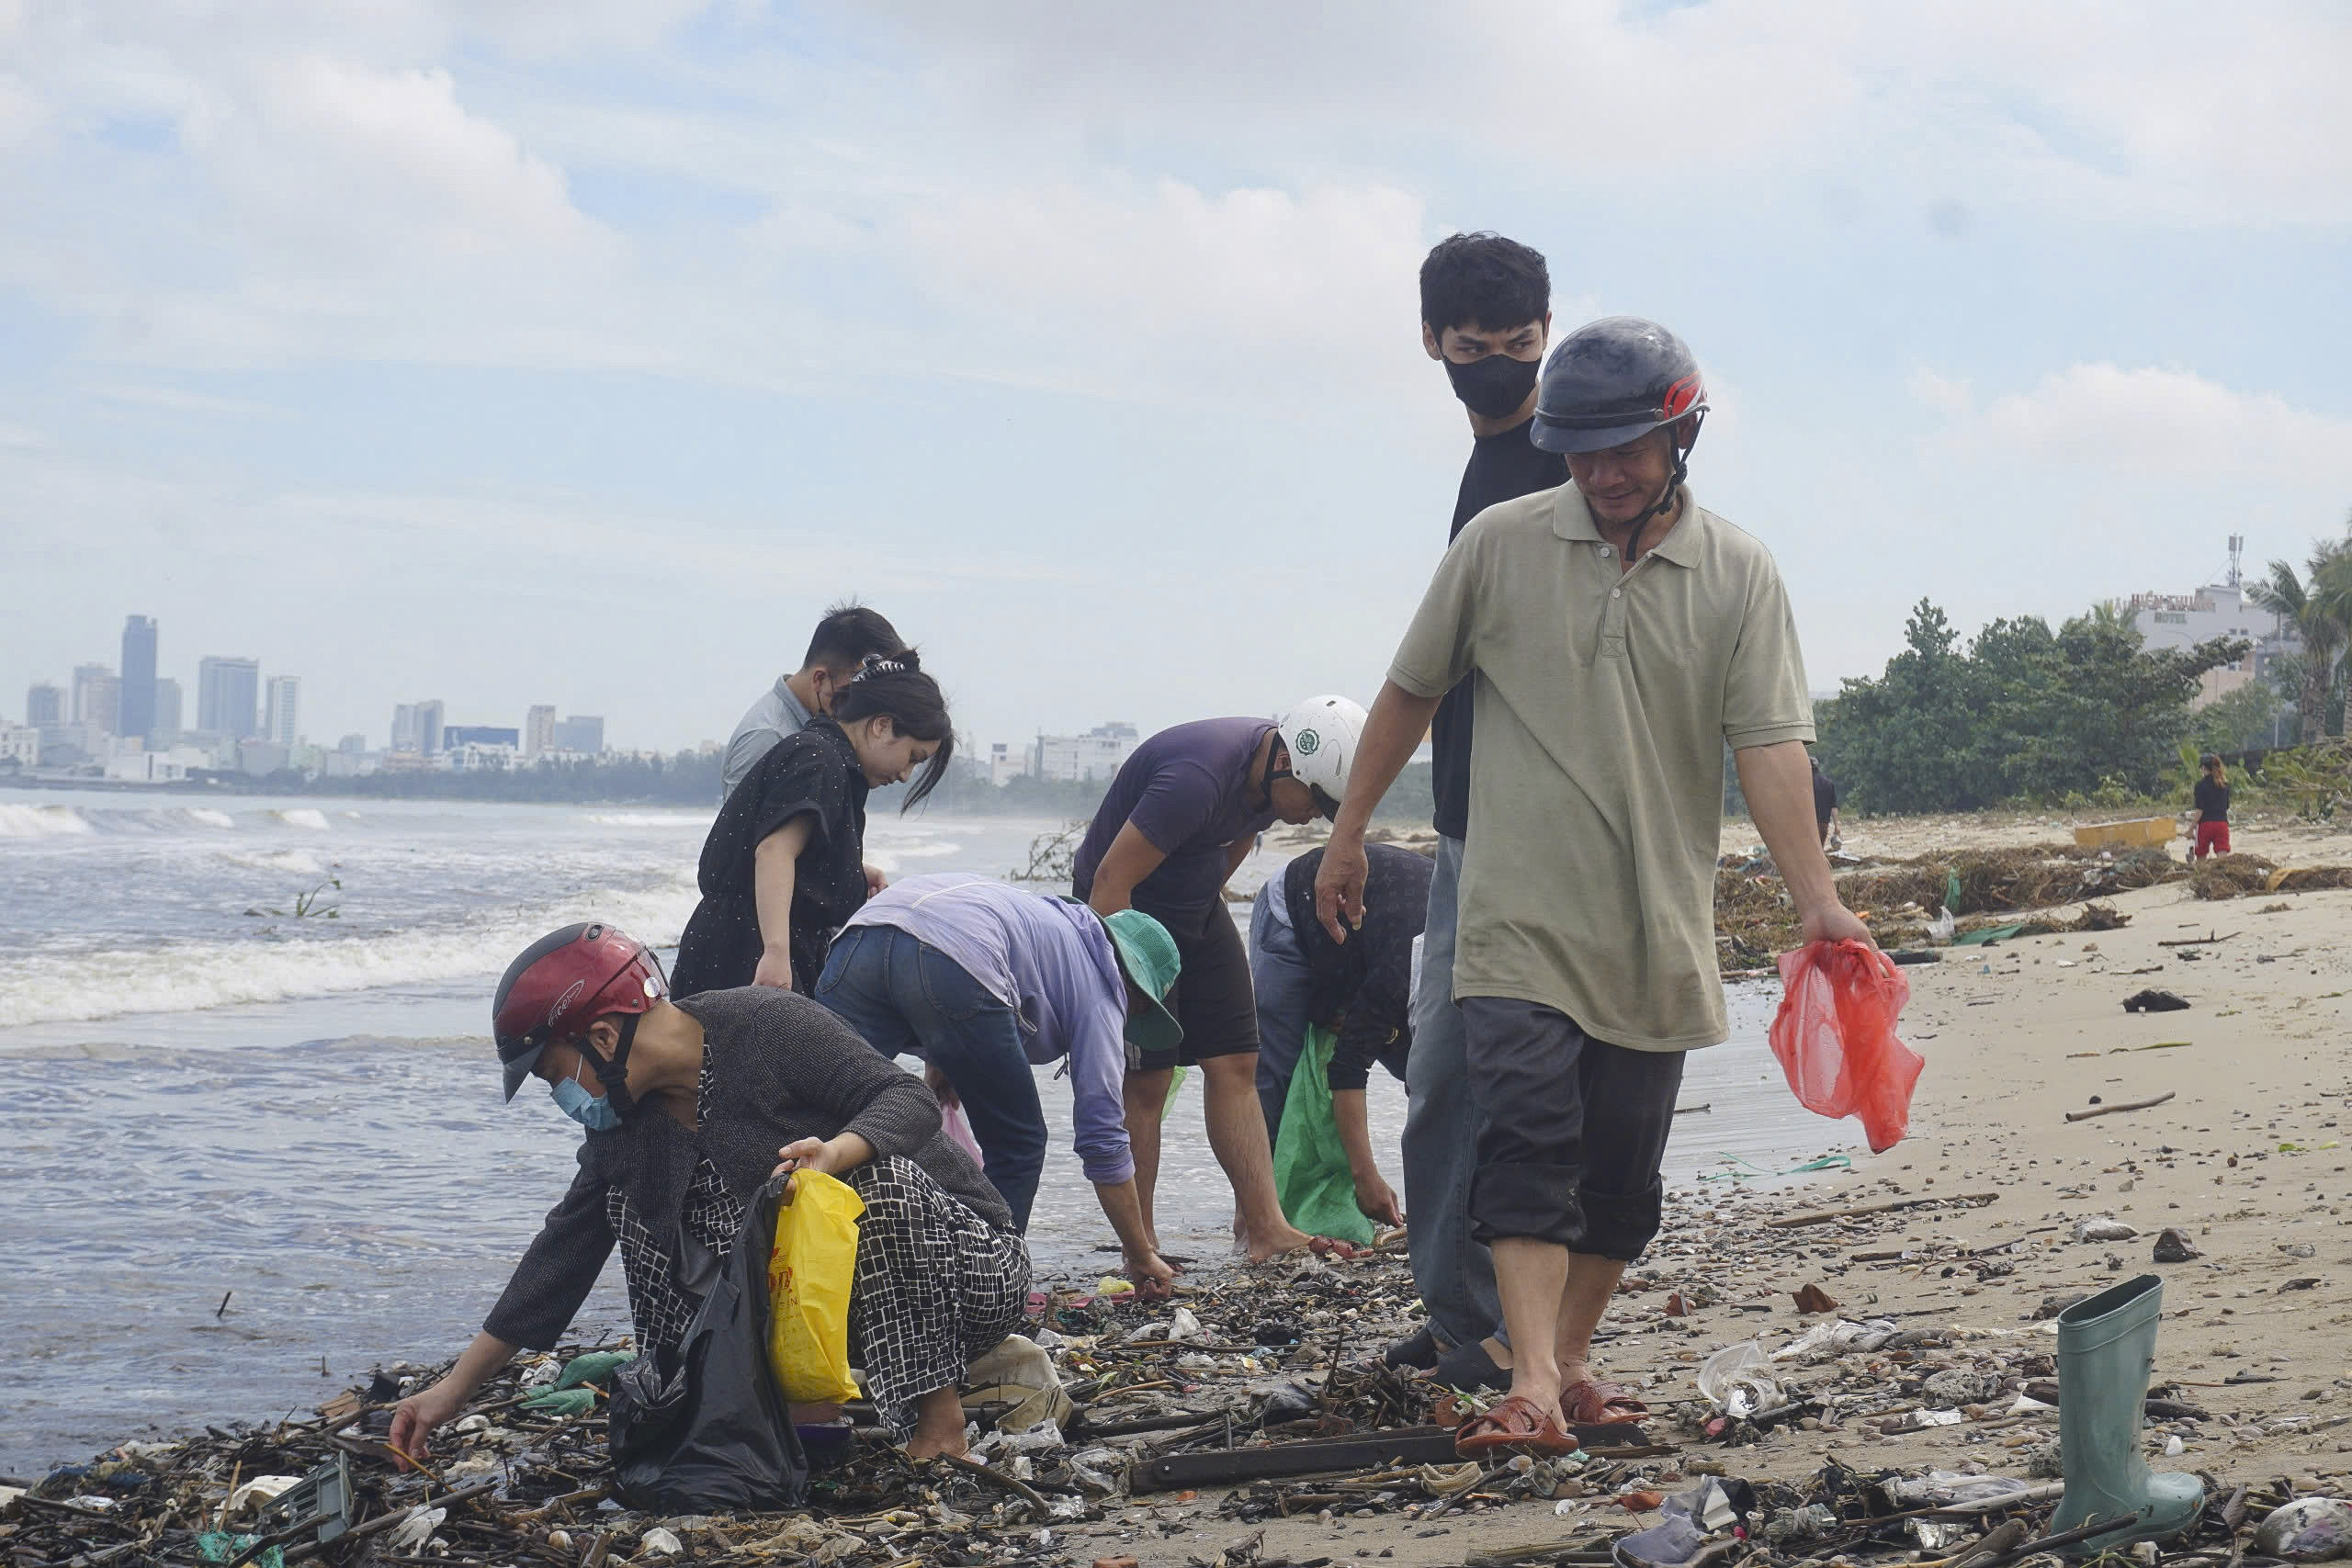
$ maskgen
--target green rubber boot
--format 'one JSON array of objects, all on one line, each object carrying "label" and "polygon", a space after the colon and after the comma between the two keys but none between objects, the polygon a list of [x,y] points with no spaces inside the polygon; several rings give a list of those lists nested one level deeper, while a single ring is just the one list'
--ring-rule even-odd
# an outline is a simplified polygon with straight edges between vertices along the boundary
[{"label": "green rubber boot", "polygon": [[2161,1309],[2162,1278],[2150,1273],[2127,1281],[2063,1311],[2059,1320],[2060,1422],[2065,1492],[2049,1527],[2053,1534],[2107,1518],[2132,1517],[2124,1525],[2064,1549],[2078,1557],[2143,1540],[2157,1540],[2178,1534],[2197,1518],[2205,1497],[2201,1482],[2193,1474],[2151,1472],[2142,1451],[2143,1417]]}]

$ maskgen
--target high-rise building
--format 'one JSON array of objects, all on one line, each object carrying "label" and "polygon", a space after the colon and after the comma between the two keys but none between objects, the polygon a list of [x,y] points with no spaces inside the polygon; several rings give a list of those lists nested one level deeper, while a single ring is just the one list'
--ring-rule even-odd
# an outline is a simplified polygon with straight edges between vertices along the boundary
[{"label": "high-rise building", "polygon": [[232,743],[256,735],[260,674],[257,660],[213,656],[198,660],[198,729],[220,735]]},{"label": "high-rise building", "polygon": [[553,726],[553,743],[556,750],[591,755],[600,754],[604,749],[604,719],[597,716],[570,716]]},{"label": "high-rise building", "polygon": [[175,678],[160,677],[154,681],[153,712],[151,728],[153,733],[164,737],[174,737],[184,728],[182,691],[179,682]]},{"label": "high-rise building", "polygon": [[414,753],[420,750],[415,705],[412,704],[398,704],[395,707],[391,724],[389,750],[395,753]]},{"label": "high-rise building", "polygon": [[268,679],[266,689],[266,716],[262,734],[274,744],[291,750],[299,741],[299,698],[300,678],[279,674]]},{"label": "high-rise building", "polygon": [[536,705],[528,708],[523,734],[523,755],[526,758],[534,758],[554,748],[554,736],[556,725],[556,708],[548,705]]},{"label": "high-rise building", "polygon": [[1077,782],[1113,778],[1142,742],[1135,725],[1114,720],[1078,736],[1039,736],[1030,750],[1029,772],[1039,778],[1062,782]]},{"label": "high-rise building", "polygon": [[415,704],[418,750],[428,755],[437,755],[445,750],[444,723],[445,705],[442,700],[433,699]]},{"label": "high-rise building", "polygon": [[158,626],[153,618],[141,615],[129,615],[122,634],[119,710],[120,734],[142,739],[160,728],[155,722]]},{"label": "high-rise building", "polygon": [[108,734],[119,734],[120,682],[111,667],[97,662],[76,665],[73,673],[73,722],[78,725],[94,726]]},{"label": "high-rise building", "polygon": [[34,682],[28,688],[26,709],[26,723],[27,727],[56,726],[65,723],[65,692],[55,684],[44,682]]},{"label": "high-rise building", "polygon": [[339,753],[351,756],[363,755],[367,750],[367,737],[362,733],[356,732],[343,735],[336,749]]}]

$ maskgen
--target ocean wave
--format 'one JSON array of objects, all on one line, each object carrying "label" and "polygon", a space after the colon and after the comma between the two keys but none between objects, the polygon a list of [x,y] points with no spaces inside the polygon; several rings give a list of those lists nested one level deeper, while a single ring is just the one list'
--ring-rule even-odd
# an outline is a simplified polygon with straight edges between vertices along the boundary
[{"label": "ocean wave", "polygon": [[0,839],[32,839],[87,835],[96,830],[90,820],[76,807],[62,806],[28,806],[18,804],[0,804]]},{"label": "ocean wave", "polygon": [[886,874],[894,874],[902,869],[903,863],[955,855],[964,847],[955,841],[923,840],[903,843],[877,842],[870,836],[865,844],[865,858]]},{"label": "ocean wave", "polygon": [[[128,807],[112,806],[29,805],[0,802],[0,839],[34,839],[101,835],[167,835],[198,829],[208,833],[238,829],[238,818],[213,807]],[[322,831],[328,825],[323,814],[309,807],[264,812],[247,818],[266,825]]]},{"label": "ocean wave", "polygon": [[315,857],[298,849],[254,853],[224,853],[221,858],[232,863],[253,869],[280,872],[296,874],[318,876],[326,874],[325,869]]},{"label": "ocean wave", "polygon": [[705,832],[709,827],[709,818],[690,813],[588,813],[585,820],[602,826],[633,828],[690,829]]},{"label": "ocean wave", "polygon": [[133,1014],[184,1012],[498,974],[520,949],[555,927],[588,918],[605,919],[659,947],[674,943],[696,901],[697,892],[688,873],[653,889],[591,892],[449,927],[376,935],[343,934],[178,942],[152,947],[34,956],[0,964],[0,1016],[14,1024],[88,1021]]}]

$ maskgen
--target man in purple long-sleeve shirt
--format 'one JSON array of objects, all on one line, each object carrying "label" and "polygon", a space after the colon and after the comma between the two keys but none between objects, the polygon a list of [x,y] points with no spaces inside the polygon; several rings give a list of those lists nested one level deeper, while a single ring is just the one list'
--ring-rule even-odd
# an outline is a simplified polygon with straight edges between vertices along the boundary
[{"label": "man in purple long-sleeve shirt", "polygon": [[1147,1294],[1166,1294],[1173,1271],[1156,1251],[1138,1201],[1122,1094],[1130,1052],[1174,1050],[1182,1032],[1163,1004],[1180,963],[1175,941],[1152,917],[1129,909],[1104,919],[1083,906],[963,874],[910,877],[875,896],[848,921],[831,949],[815,995],[883,1054],[919,1055],[941,1100],[963,1105],[985,1156],[984,1173],[1025,1230],[1043,1164],[1046,1128],[1031,1067],[1067,1058],[1073,1093],[1074,1147],[1121,1244],[1128,1274]]}]

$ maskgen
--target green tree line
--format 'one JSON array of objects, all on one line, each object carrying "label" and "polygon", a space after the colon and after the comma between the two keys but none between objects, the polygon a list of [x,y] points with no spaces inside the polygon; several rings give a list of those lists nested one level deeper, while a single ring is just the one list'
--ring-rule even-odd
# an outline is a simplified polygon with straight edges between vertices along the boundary
[{"label": "green tree line", "polygon": [[[2129,612],[2114,604],[2098,605],[2053,627],[2038,616],[1996,619],[1963,644],[1941,609],[1923,598],[1907,618],[1904,649],[1876,678],[1851,678],[1816,711],[1819,757],[1853,809],[1876,813],[1962,810],[2013,802],[2152,795],[2179,771],[2181,748],[2211,733],[2190,710],[2203,673],[2244,659],[2250,646],[2244,638],[2214,638],[2188,649],[2148,649]],[[2211,705],[2222,723],[2266,726],[2278,696],[2257,681],[2252,696]]]}]

